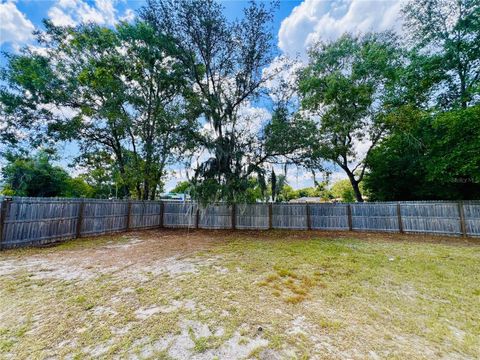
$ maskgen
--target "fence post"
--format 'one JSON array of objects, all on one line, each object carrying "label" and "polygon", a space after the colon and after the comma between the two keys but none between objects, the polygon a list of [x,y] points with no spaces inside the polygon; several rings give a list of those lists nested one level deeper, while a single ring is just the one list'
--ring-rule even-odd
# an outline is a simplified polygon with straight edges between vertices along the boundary
[{"label": "fence post", "polygon": [[397,208],[396,206],[397,211],[397,215],[399,230],[400,233],[404,233],[403,223],[401,215],[401,206],[399,202],[397,202]]},{"label": "fence post", "polygon": [[159,223],[159,227],[162,228],[164,227],[164,202],[162,201],[160,201],[160,212],[159,217],[160,215]]},{"label": "fence post", "polygon": [[81,232],[84,215],[85,200],[83,198],[80,203],[79,208],[76,230],[76,238],[78,238],[81,236]]},{"label": "fence post", "polygon": [[269,225],[268,229],[273,229],[273,207],[272,203],[269,203],[268,206],[268,211]]},{"label": "fence post", "polygon": [[349,231],[351,231],[353,230],[352,213],[351,208],[351,204],[348,204],[347,207],[347,213],[348,223]]},{"label": "fence post", "polygon": [[310,230],[311,230],[311,221],[310,210],[310,206],[307,202],[306,207],[306,213],[307,229]]},{"label": "fence post", "polygon": [[466,225],[465,221],[464,206],[463,201],[459,201],[458,204],[459,213],[460,219],[460,227],[462,236],[465,237],[467,236]]},{"label": "fence post", "polygon": [[195,221],[195,228],[198,229],[199,227],[199,223],[200,211],[198,207],[198,203],[197,206]]},{"label": "fence post", "polygon": [[5,224],[6,219],[8,215],[8,210],[10,206],[10,199],[5,198],[1,201],[0,218],[0,251],[3,247],[3,244],[5,240],[6,234],[4,234]]},{"label": "fence post", "polygon": [[231,213],[231,227],[233,230],[236,229],[236,204],[232,204]]},{"label": "fence post", "polygon": [[131,210],[132,204],[130,200],[126,200],[128,201],[127,206],[127,220],[126,231],[129,231],[131,226]]}]

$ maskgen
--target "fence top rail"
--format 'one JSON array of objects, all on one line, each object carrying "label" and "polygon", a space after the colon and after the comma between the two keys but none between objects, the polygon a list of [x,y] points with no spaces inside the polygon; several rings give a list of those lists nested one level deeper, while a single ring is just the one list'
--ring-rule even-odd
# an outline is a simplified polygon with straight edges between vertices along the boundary
[{"label": "fence top rail", "polygon": [[68,198],[46,197],[19,197],[16,196],[12,197],[3,197],[3,200],[10,200],[15,202],[28,203],[53,203],[64,202],[62,203],[69,202],[75,202],[75,203],[84,201],[86,199],[80,198]]},{"label": "fence top rail", "polygon": [[[145,203],[152,203],[191,204],[198,204],[196,201],[190,200],[158,199],[154,200],[125,199],[109,199],[87,198],[48,197],[42,197],[0,196],[0,201],[7,200],[12,200],[16,202],[29,203],[39,203],[74,202],[87,202],[110,203],[134,203],[138,204]],[[457,204],[460,202],[466,204],[480,205],[480,199],[476,200],[423,200],[401,201],[377,201],[358,203],[360,202],[292,202],[267,202],[245,203],[238,203],[234,205],[274,205],[291,206],[314,205],[353,205],[358,206],[381,205],[394,205],[398,204],[405,205],[410,205],[453,204]],[[232,205],[232,204],[224,202],[214,202],[205,206],[219,206]]]}]

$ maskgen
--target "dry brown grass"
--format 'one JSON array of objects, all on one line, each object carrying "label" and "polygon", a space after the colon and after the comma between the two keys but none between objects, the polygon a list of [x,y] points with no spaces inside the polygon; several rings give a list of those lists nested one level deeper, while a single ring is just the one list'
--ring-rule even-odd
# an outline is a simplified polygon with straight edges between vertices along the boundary
[{"label": "dry brown grass", "polygon": [[157,230],[73,241],[49,248],[6,251],[0,254],[0,358],[37,359],[52,357],[101,358],[245,358],[354,358],[423,359],[442,358],[475,359],[480,347],[480,321],[478,317],[480,302],[480,240],[471,239],[385,234],[281,231],[255,232]]}]

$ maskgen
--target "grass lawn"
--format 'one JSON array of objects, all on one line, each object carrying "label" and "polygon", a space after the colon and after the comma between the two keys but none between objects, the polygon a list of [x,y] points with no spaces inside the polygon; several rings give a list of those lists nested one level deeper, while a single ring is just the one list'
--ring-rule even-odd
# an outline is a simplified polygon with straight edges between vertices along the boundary
[{"label": "grass lawn", "polygon": [[454,238],[338,232],[291,232],[283,231],[253,232],[154,230],[72,241],[50,248],[5,251],[0,254],[0,358],[13,359],[71,358],[238,359],[249,358],[270,359],[474,359],[480,357],[480,241]]}]

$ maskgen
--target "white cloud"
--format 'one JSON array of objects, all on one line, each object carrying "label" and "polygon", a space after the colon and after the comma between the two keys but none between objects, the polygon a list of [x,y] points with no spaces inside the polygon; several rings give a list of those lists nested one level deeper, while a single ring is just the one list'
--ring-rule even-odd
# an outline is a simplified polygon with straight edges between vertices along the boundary
[{"label": "white cloud", "polygon": [[127,21],[131,21],[135,17],[133,10],[127,8],[122,15],[118,15],[118,10],[115,8],[119,0],[95,0],[93,4],[89,4],[86,0],[57,0],[54,6],[51,7],[48,13],[49,17],[56,26],[72,26],[81,23],[96,23],[100,25],[104,25],[111,26],[115,24],[120,20]]},{"label": "white cloud", "polygon": [[297,97],[296,90],[297,73],[303,66],[302,62],[291,58],[281,56],[283,57],[276,57],[270,64],[270,65],[263,69],[263,76],[266,80],[264,86],[269,92],[269,96],[274,102],[283,101]]},{"label": "white cloud", "polygon": [[120,17],[120,21],[124,21],[129,22],[133,21],[135,17],[135,14],[133,10],[131,9],[127,9],[124,14],[124,15]]},{"label": "white cloud", "polygon": [[0,3],[0,45],[6,43],[10,43],[13,47],[17,48],[26,43],[30,42],[34,38],[32,33],[34,29],[34,25],[32,23],[23,13],[18,10],[15,3],[11,1],[8,1],[4,3]]},{"label": "white cloud", "polygon": [[331,1],[317,0],[306,0],[295,8],[289,16],[282,21],[279,33],[279,47],[287,55],[294,56],[298,54],[303,57],[310,45],[319,40],[324,41],[334,40],[346,32],[361,33],[372,31],[380,31],[392,29],[396,31],[401,31],[401,23],[399,14],[403,0],[335,0]]},{"label": "white cloud", "polygon": [[54,6],[49,10],[48,15],[49,17],[52,21],[54,25],[59,26],[72,26],[76,23],[71,16],[66,13],[61,9],[57,7]]},{"label": "white cloud", "polygon": [[247,102],[239,107],[237,115],[238,117],[236,129],[241,133],[248,134],[253,137],[258,136],[266,124],[271,118],[271,114],[266,108],[260,107],[256,107]]}]

